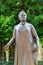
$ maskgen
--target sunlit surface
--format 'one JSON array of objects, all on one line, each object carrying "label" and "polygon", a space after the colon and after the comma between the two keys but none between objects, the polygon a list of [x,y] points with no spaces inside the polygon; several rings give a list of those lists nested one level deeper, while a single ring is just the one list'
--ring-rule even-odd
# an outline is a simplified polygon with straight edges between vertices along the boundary
[{"label": "sunlit surface", "polygon": [[6,61],[9,62],[9,50],[7,50],[5,51],[6,55]]}]

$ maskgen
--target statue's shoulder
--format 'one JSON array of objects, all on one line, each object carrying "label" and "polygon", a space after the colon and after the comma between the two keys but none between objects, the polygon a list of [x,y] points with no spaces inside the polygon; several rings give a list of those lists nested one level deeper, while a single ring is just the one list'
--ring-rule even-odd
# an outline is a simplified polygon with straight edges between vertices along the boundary
[{"label": "statue's shoulder", "polygon": [[34,26],[32,24],[27,22],[27,24],[25,25],[32,27],[30,26]]},{"label": "statue's shoulder", "polygon": [[20,23],[16,25],[13,27],[16,29],[18,29],[20,25]]}]

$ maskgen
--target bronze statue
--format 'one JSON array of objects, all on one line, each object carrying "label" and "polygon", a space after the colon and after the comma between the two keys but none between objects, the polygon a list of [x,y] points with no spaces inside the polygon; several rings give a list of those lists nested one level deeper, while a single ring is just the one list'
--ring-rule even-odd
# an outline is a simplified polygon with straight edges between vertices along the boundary
[{"label": "bronze statue", "polygon": [[[14,28],[13,35],[11,39],[4,47],[4,49],[8,49],[11,44],[12,44],[14,40],[16,41],[15,52],[15,56],[13,57],[15,57],[14,61],[14,65],[35,65],[34,58],[33,54],[38,51],[39,43],[39,38],[33,25],[29,23],[26,22],[27,17],[26,13],[22,10],[19,14],[18,16],[19,16],[20,23],[15,26]],[[37,46],[35,48],[34,44]],[[34,41],[35,41],[35,43],[33,42]],[[35,39],[36,40],[34,40],[34,39]]]}]

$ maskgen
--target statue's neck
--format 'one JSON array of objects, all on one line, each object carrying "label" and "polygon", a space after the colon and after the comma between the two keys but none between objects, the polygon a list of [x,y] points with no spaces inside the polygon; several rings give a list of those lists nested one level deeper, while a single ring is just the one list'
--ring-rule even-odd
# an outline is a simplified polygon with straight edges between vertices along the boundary
[{"label": "statue's neck", "polygon": [[26,21],[21,21],[21,24],[24,25],[26,24]]}]

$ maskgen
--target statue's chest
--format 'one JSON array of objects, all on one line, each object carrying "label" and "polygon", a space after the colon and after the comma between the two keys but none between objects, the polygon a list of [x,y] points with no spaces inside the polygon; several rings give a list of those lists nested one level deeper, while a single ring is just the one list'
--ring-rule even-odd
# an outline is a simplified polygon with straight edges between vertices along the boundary
[{"label": "statue's chest", "polygon": [[19,35],[24,36],[26,36],[30,34],[30,27],[24,26],[20,26],[18,29],[18,31]]},{"label": "statue's chest", "polygon": [[30,31],[30,27],[24,26],[20,26],[18,29],[19,32],[27,32],[25,31],[29,32]]}]

